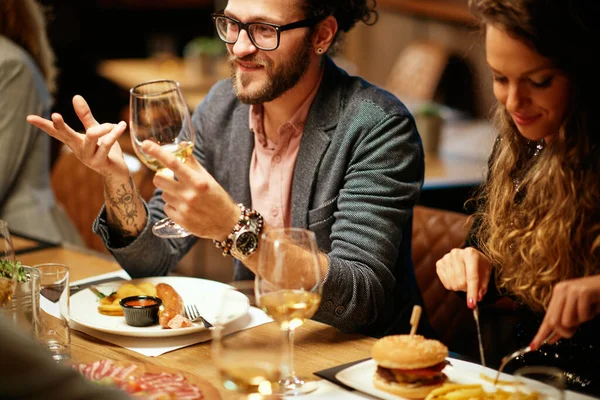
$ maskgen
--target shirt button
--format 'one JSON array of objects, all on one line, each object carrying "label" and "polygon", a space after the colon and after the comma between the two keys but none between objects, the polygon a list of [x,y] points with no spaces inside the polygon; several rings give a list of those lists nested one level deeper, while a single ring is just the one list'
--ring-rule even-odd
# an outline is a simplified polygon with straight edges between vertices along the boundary
[{"label": "shirt button", "polygon": [[331,301],[327,301],[323,303],[322,307],[324,311],[328,311],[332,309],[333,307],[333,302]]},{"label": "shirt button", "polygon": [[276,163],[280,163],[281,161],[281,156],[278,154],[273,157],[273,161]]},{"label": "shirt button", "polygon": [[279,209],[277,207],[273,207],[271,210],[271,215],[274,217],[278,216],[279,213]]},{"label": "shirt button", "polygon": [[337,306],[339,307],[336,307],[335,311],[334,311],[337,316],[341,316],[345,310],[346,309],[342,306]]}]

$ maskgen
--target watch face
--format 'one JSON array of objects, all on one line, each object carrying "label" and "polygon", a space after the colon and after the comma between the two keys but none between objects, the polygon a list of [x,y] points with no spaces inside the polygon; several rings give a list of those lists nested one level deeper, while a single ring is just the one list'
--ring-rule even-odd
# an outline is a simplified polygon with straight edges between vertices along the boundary
[{"label": "watch face", "polygon": [[235,242],[235,246],[238,251],[245,255],[248,255],[252,253],[256,250],[258,243],[258,238],[255,232],[250,231],[246,231],[240,233]]}]

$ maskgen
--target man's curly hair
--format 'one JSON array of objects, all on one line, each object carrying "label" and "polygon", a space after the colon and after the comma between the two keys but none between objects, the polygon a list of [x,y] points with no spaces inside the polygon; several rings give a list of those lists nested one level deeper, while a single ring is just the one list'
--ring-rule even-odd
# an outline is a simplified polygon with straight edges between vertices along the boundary
[{"label": "man's curly hair", "polygon": [[303,7],[307,18],[311,17],[326,16],[332,15],[336,18],[338,25],[338,32],[328,53],[332,54],[336,52],[342,36],[356,25],[357,22],[362,22],[368,25],[373,25],[378,20],[378,14],[376,10],[376,0],[305,0]]}]

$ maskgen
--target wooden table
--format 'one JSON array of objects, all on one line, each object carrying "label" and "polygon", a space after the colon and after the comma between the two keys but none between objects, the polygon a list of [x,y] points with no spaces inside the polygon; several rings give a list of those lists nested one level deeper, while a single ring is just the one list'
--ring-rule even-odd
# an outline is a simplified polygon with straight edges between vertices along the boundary
[{"label": "wooden table", "polygon": [[[211,360],[210,342],[201,343],[170,352],[154,358],[148,357],[90,336],[81,332],[72,330],[72,356],[74,362],[87,362],[103,359],[108,359],[118,361],[143,363],[183,370],[187,373],[199,376],[208,381],[219,391],[223,399],[235,398],[234,394],[221,387],[217,372]],[[295,365],[298,374],[309,376],[317,371],[345,363],[369,357],[370,349],[375,339],[355,334],[346,334],[330,326],[313,321],[308,321],[296,332]],[[57,247],[24,254],[17,258],[25,265],[32,265],[43,262],[55,262],[67,264],[70,268],[72,281],[120,269],[119,265],[110,257],[100,253],[74,248]],[[280,332],[276,323],[269,323],[250,329],[254,334],[260,336],[279,337]]]}]

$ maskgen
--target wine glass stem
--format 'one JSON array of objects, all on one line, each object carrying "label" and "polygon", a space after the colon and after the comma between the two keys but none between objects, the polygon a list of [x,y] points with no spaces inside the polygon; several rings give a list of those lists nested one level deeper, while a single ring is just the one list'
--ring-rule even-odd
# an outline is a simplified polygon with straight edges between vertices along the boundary
[{"label": "wine glass stem", "polygon": [[287,356],[286,365],[284,365],[283,372],[285,377],[291,377],[295,376],[294,363],[294,330],[289,328],[285,329],[282,329],[282,342],[284,347],[284,351]]}]

